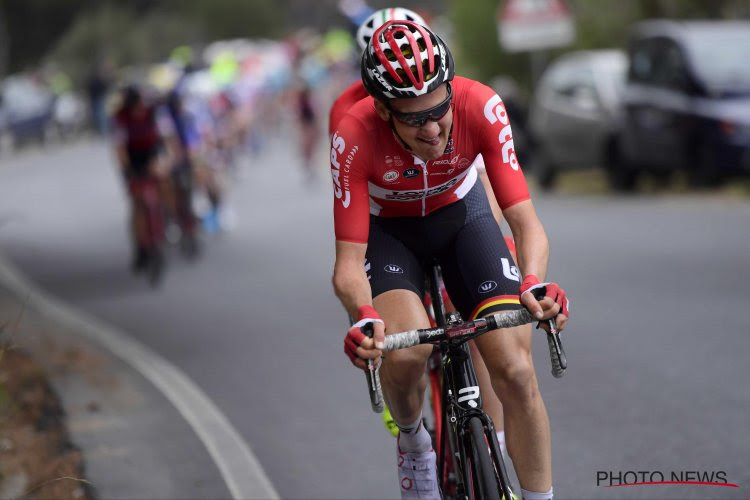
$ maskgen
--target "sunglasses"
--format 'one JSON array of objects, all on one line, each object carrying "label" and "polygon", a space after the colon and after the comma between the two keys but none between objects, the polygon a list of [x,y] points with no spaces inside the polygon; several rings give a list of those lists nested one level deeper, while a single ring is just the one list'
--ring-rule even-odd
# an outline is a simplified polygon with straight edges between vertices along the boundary
[{"label": "sunglasses", "polygon": [[438,121],[444,117],[451,107],[452,95],[452,88],[449,82],[447,84],[447,97],[439,104],[426,110],[415,112],[400,112],[393,109],[387,103],[387,106],[392,115],[400,122],[408,126],[415,127],[420,127],[424,125],[429,121]]}]

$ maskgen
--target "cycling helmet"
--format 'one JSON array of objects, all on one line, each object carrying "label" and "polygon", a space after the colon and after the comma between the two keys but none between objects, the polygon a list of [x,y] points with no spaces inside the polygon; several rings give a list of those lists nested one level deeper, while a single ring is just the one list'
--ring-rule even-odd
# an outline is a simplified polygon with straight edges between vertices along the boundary
[{"label": "cycling helmet", "polygon": [[388,21],[396,20],[411,21],[418,23],[424,26],[427,25],[423,18],[413,11],[405,8],[396,7],[394,8],[388,8],[379,10],[370,15],[359,27],[356,34],[356,38],[359,45],[360,49],[364,51],[373,35],[378,28]]},{"label": "cycling helmet", "polygon": [[143,99],[142,93],[140,89],[137,85],[133,84],[127,84],[122,90],[122,102],[123,108],[130,110],[134,108],[138,105],[142,103]]},{"label": "cycling helmet", "polygon": [[429,93],[442,84],[454,78],[454,61],[445,43],[430,29],[411,21],[388,21],[375,31],[362,57],[361,76],[367,92],[377,99],[383,101],[398,98],[412,98]]}]

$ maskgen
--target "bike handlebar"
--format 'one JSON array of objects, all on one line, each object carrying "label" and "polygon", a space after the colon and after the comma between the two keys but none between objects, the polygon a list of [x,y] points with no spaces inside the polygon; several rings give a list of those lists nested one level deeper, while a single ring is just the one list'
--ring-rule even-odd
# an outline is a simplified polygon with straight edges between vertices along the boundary
[{"label": "bike handlebar", "polygon": [[[414,330],[393,334],[386,337],[383,351],[387,352],[427,343],[436,343],[443,340],[450,339],[458,340],[462,338],[468,339],[490,330],[520,326],[537,320],[525,309],[500,312],[487,317],[443,328],[437,328]],[[553,376],[559,378],[563,376],[567,367],[567,362],[554,321],[550,321],[550,331],[548,335],[548,342]]]},{"label": "bike handlebar", "polygon": [[[421,329],[402,332],[386,336],[383,351],[387,352],[428,343],[437,343],[444,340],[467,341],[472,338],[488,331],[500,328],[511,328],[536,321],[529,311],[525,309],[500,312],[487,317],[442,328]],[[564,374],[567,367],[567,361],[554,320],[549,320],[549,330],[547,334],[551,365],[551,373],[556,378],[561,378]],[[377,413],[381,413],[385,409],[379,375],[379,366],[369,359],[366,375],[372,409]],[[367,336],[372,337],[373,333],[372,325],[367,325],[361,329]]]}]

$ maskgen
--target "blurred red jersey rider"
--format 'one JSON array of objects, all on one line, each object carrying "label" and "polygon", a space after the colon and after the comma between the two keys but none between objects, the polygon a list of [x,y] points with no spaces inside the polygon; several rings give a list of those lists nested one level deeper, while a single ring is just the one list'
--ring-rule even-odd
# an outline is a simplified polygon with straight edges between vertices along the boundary
[{"label": "blurred red jersey rider", "polygon": [[[331,165],[334,187],[334,211],[336,251],[333,282],[337,296],[356,322],[345,337],[345,351],[355,365],[364,369],[366,360],[378,358],[385,330],[393,332],[430,326],[422,301],[426,263],[436,259],[440,263],[448,292],[463,318],[481,317],[500,310],[526,307],[539,319],[555,318],[563,329],[569,312],[564,291],[555,283],[540,283],[548,264],[548,240],[535,211],[513,147],[513,137],[502,101],[492,90],[478,82],[454,76],[454,61],[445,43],[431,30],[410,21],[389,21],[375,31],[362,57],[362,77],[366,90],[375,98],[360,100],[342,117],[331,137]],[[549,423],[538,388],[530,353],[531,328],[527,325],[498,334],[492,332],[475,339],[501,400],[508,403],[505,417],[509,427],[508,449],[513,458],[525,498],[552,498]],[[439,498],[435,460],[429,435],[421,424],[422,378],[432,346],[420,346],[388,354],[381,368],[384,394],[400,432],[397,446],[402,497]],[[510,265],[511,258],[472,163],[482,153],[494,193],[517,242],[520,273]],[[372,322],[375,332],[374,340],[365,337],[358,328]],[[546,297],[538,302],[529,291],[544,287]]]},{"label": "blurred red jersey rider", "polygon": [[164,193],[168,191],[168,165],[162,158],[165,146],[164,140],[172,135],[174,130],[168,117],[164,111],[146,102],[140,90],[132,84],[124,89],[122,103],[114,116],[113,138],[115,143],[115,151],[124,176],[126,180],[131,198],[131,229],[134,242],[133,270],[138,271],[146,267],[148,257],[148,249],[159,242],[150,241],[152,237],[147,229],[144,212],[138,209],[138,205],[134,200],[140,196],[157,197],[165,198]]}]

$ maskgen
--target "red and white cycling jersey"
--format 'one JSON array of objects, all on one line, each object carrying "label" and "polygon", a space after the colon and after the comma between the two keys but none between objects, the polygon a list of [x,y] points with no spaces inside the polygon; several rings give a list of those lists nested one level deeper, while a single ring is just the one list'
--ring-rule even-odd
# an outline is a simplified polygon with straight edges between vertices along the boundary
[{"label": "red and white cycling jersey", "polygon": [[493,191],[502,210],[530,198],[528,188],[515,154],[511,129],[507,113],[500,97],[486,85],[457,76],[453,81],[453,128],[444,155],[426,163],[403,147],[395,137],[388,123],[378,116],[371,97],[358,101],[340,121],[332,135],[330,156],[335,198],[334,203],[335,234],[337,240],[366,243],[368,239],[370,213],[382,217],[423,216],[463,198],[477,181],[477,170],[472,164],[478,154],[482,154]]},{"label": "red and white cycling jersey", "polygon": [[345,89],[334,102],[329,113],[329,137],[334,133],[339,122],[343,118],[353,105],[369,96],[361,80],[358,80]]}]

